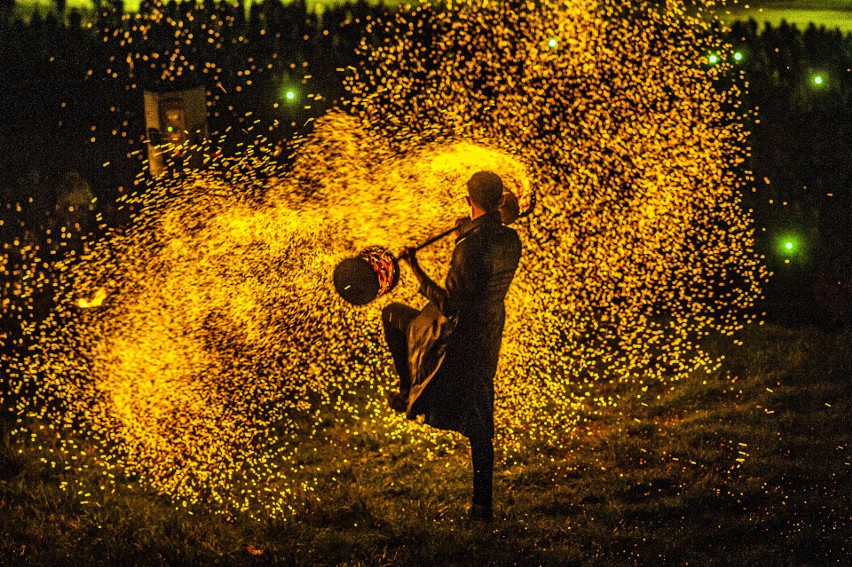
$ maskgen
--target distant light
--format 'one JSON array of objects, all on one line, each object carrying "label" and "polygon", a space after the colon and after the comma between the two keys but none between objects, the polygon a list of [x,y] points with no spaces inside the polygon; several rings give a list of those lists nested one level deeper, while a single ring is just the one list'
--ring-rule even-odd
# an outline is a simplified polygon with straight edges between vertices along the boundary
[{"label": "distant light", "polygon": [[711,65],[713,65],[717,64],[719,60],[718,55],[714,54],[710,54],[708,57],[708,60]]},{"label": "distant light", "polygon": [[779,248],[779,254],[790,257],[797,255],[800,251],[800,243],[798,238],[794,235],[787,235],[778,242]]},{"label": "distant light", "polygon": [[171,133],[172,131],[173,133],[174,128],[172,126],[168,126],[167,128],[167,132]]},{"label": "distant light", "polygon": [[558,42],[556,38],[550,38],[547,44],[549,48],[553,49],[557,47],[558,46]]},{"label": "distant light", "polygon": [[296,95],[295,91],[293,90],[287,90],[285,96],[287,100],[291,101],[295,99]]},{"label": "distant light", "polygon": [[824,80],[823,76],[818,74],[814,76],[813,81],[815,85],[819,86],[823,84]]},{"label": "distant light", "polygon": [[743,59],[743,55],[742,53],[738,51],[739,52],[735,52],[733,56],[736,61],[740,61]]}]

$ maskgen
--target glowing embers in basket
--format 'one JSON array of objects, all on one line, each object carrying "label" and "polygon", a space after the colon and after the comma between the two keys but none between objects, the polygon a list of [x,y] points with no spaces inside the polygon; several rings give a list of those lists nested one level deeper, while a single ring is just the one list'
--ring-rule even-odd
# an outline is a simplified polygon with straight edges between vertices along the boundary
[{"label": "glowing embers in basket", "polygon": [[399,268],[398,261],[391,252],[381,246],[372,246],[363,250],[357,257],[345,259],[334,270],[334,286],[339,295],[348,302],[354,305],[366,305],[378,297],[391,291],[399,281]]}]

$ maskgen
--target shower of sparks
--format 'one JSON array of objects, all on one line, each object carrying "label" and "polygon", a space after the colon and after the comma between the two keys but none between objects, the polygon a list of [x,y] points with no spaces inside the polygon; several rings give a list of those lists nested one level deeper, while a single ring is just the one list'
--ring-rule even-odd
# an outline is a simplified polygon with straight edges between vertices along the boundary
[{"label": "shower of sparks", "polygon": [[[449,438],[403,419],[383,407],[384,393],[395,384],[389,358],[380,336],[379,311],[389,300],[423,304],[406,269],[397,289],[364,308],[352,308],[335,294],[331,278],[335,264],[373,244],[396,250],[443,230],[466,213],[464,182],[476,169],[496,170],[526,209],[537,194],[537,209],[517,225],[526,249],[507,301],[507,320],[496,390],[496,422],[504,459],[512,460],[532,438],[561,448],[581,417],[619,402],[602,384],[673,385],[691,374],[715,370],[721,362],[700,349],[701,340],[712,335],[731,336],[746,323],[766,274],[753,248],[753,233],[738,197],[751,178],[740,170],[748,148],[730,65],[731,49],[710,33],[710,26],[674,1],[661,6],[606,0],[546,0],[536,3],[472,0],[445,6],[417,3],[367,27],[373,46],[363,43],[363,64],[347,76],[348,102],[317,121],[313,134],[299,142],[286,170],[274,162],[271,144],[257,144],[232,157],[207,157],[206,169],[152,184],[125,201],[138,209],[132,227],[94,242],[81,254],[68,254],[49,272],[38,252],[19,242],[5,250],[4,320],[17,322],[21,330],[0,336],[20,352],[3,360],[21,411],[84,434],[99,449],[95,459],[109,479],[134,478],[177,501],[263,516],[285,515],[316,487],[299,447],[308,439],[356,447],[354,439],[324,438],[319,415],[352,422],[390,440],[413,439],[428,450]],[[444,240],[420,254],[425,270],[440,279],[447,268],[453,243]],[[26,307],[53,288],[57,306],[45,320],[36,320]],[[722,55],[717,66],[705,65],[710,51]]]}]

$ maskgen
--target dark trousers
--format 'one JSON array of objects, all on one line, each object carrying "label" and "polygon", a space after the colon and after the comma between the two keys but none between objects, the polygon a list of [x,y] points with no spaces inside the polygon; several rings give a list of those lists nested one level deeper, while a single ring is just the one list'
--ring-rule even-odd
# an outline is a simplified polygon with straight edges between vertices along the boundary
[{"label": "dark trousers", "polygon": [[[407,330],[410,323],[417,315],[419,311],[409,306],[399,303],[392,303],[382,310],[382,321],[385,338],[390,351],[399,380],[400,391],[406,392],[411,389],[412,380],[409,369],[408,362]],[[473,503],[479,505],[490,508],[492,504],[494,457],[493,438],[478,435],[469,436],[471,450],[473,473]]]},{"label": "dark trousers", "polygon": [[489,437],[469,437],[471,448],[473,471],[473,504],[491,508],[492,503],[494,456],[493,440]]},{"label": "dark trousers", "polygon": [[409,369],[408,362],[407,330],[410,323],[417,315],[419,311],[409,306],[399,303],[391,303],[382,310],[382,322],[386,341],[391,353],[397,375],[399,379],[399,387],[401,392],[406,392],[411,389],[412,380]]}]

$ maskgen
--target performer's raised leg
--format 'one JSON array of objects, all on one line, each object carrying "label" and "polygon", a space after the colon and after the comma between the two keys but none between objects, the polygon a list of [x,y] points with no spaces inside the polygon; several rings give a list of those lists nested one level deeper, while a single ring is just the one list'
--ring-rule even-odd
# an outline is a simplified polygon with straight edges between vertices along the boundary
[{"label": "performer's raised leg", "polygon": [[407,394],[411,387],[412,380],[409,369],[408,360],[407,330],[409,325],[419,312],[412,307],[399,303],[391,303],[382,310],[382,320],[386,342],[390,350],[399,381],[399,389],[401,393]]}]

